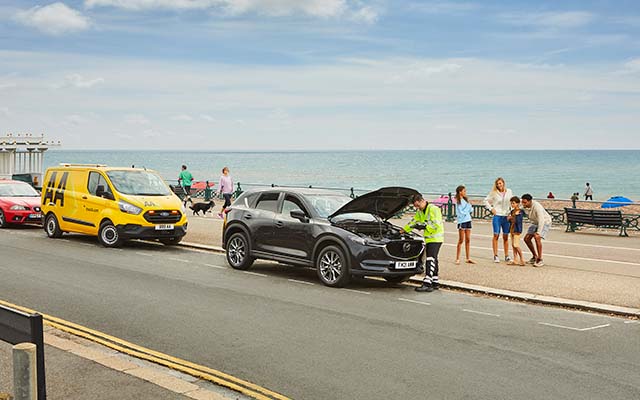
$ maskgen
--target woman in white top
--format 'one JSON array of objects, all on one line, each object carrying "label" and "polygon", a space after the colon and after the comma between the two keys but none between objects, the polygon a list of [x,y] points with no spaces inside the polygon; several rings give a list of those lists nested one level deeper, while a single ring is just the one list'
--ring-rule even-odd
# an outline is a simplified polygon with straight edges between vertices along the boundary
[{"label": "woman in white top", "polygon": [[498,240],[501,229],[503,234],[503,240],[505,257],[505,261],[510,261],[509,253],[508,240],[510,229],[510,223],[507,218],[510,211],[510,200],[513,195],[511,190],[506,188],[505,180],[499,176],[495,181],[492,189],[484,201],[485,206],[493,215],[492,223],[493,227],[493,238],[492,243],[494,258],[494,262],[499,263],[500,261],[498,254]]}]

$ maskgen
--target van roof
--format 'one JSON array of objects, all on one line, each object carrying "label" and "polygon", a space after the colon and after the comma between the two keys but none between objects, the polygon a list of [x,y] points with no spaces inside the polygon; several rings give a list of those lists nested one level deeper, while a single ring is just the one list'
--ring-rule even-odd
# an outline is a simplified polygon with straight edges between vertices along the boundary
[{"label": "van roof", "polygon": [[140,171],[156,171],[149,169],[145,168],[127,167],[115,167],[109,166],[102,164],[87,164],[65,163],[61,163],[57,166],[50,167],[50,169],[77,169],[81,170],[88,169],[95,169],[103,171],[121,170]]}]

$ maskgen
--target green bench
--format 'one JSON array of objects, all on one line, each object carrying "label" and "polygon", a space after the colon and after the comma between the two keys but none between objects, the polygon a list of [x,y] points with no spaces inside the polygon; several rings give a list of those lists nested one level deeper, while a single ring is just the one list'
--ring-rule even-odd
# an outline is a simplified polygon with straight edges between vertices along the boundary
[{"label": "green bench", "polygon": [[600,210],[569,208],[565,208],[566,218],[566,232],[575,232],[578,226],[589,225],[604,228],[611,228],[620,229],[619,236],[628,236],[627,232],[627,228],[629,225],[629,220],[624,218],[622,212],[618,210]]}]

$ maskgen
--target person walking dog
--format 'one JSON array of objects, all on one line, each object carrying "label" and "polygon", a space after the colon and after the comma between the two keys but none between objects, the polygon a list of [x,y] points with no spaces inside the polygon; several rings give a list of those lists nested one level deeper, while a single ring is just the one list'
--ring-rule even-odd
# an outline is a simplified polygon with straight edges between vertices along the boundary
[{"label": "person walking dog", "polygon": [[439,289],[438,274],[439,269],[438,258],[439,251],[444,241],[444,227],[441,209],[437,206],[430,204],[420,195],[415,195],[412,200],[413,205],[416,210],[414,217],[403,229],[407,232],[411,232],[414,228],[419,229],[423,229],[424,233],[425,249],[421,258],[425,269],[425,277],[421,286],[414,289],[419,292],[431,292]]},{"label": "person walking dog", "polygon": [[190,197],[191,190],[191,186],[193,181],[193,176],[188,170],[186,165],[182,165],[181,170],[179,174],[178,181],[181,186],[182,186],[185,196],[183,203],[185,206],[187,202],[193,203]]}]

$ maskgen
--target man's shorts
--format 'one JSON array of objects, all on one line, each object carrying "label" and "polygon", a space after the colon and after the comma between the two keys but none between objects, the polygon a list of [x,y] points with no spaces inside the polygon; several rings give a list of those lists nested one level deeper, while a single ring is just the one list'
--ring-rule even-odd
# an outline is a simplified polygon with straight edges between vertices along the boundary
[{"label": "man's shorts", "polygon": [[493,234],[496,235],[500,234],[501,229],[502,230],[503,234],[509,234],[510,230],[510,223],[508,220],[506,216],[499,216],[495,215],[497,216],[493,216],[492,222],[493,230]]},{"label": "man's shorts", "polygon": [[520,248],[520,238],[521,234],[519,233],[512,233],[511,236],[512,242],[512,246],[515,248]]},{"label": "man's shorts", "polygon": [[472,225],[471,221],[466,221],[468,222],[460,223],[457,226],[458,230],[470,230],[472,229]]},{"label": "man's shorts", "polygon": [[533,224],[529,226],[527,234],[533,235],[536,233],[538,233],[542,239],[546,239],[546,238],[552,224],[546,223],[539,230],[538,225]]}]

